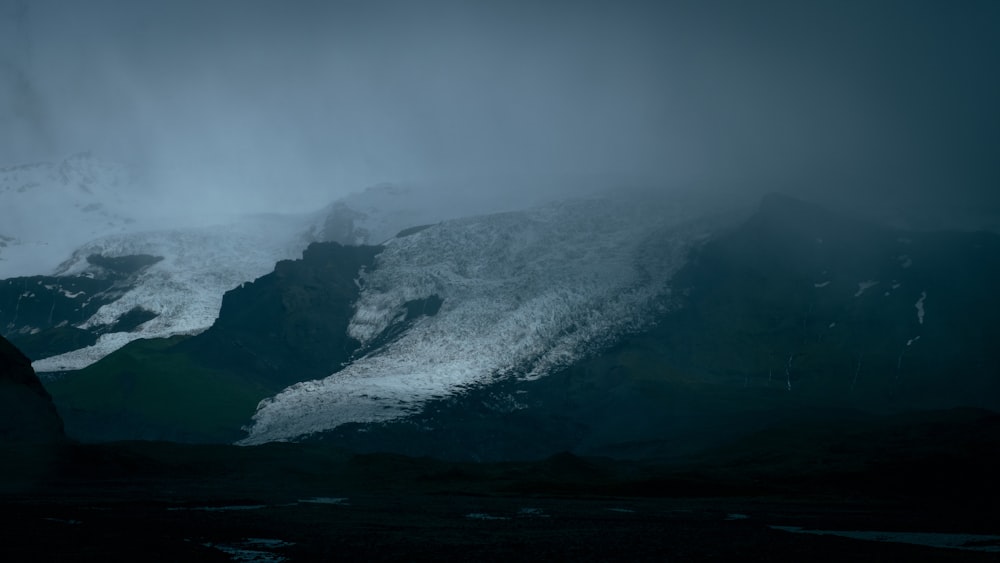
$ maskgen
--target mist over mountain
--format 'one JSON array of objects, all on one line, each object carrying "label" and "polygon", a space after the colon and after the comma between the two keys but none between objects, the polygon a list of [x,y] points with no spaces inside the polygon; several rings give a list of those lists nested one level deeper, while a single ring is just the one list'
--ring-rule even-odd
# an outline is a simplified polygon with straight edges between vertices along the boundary
[{"label": "mist over mountain", "polygon": [[[52,311],[33,306],[52,297],[24,297],[23,290],[81,293],[73,276],[6,281],[15,314],[11,339],[34,350],[69,344],[67,334],[97,335],[96,343],[80,342],[68,352],[34,362],[37,370],[64,372],[46,379],[72,436],[90,441],[141,438],[257,444],[277,440],[328,440],[362,451],[388,450],[461,459],[519,459],[558,452],[676,456],[804,412],[819,420],[843,411],[881,413],[956,407],[997,408],[997,361],[993,352],[997,234],[900,231],[852,218],[782,195],[769,195],[752,211],[739,206],[724,214],[704,201],[632,197],[567,200],[517,211],[454,219],[406,229],[379,245],[359,246],[314,241],[298,259],[280,261],[271,273],[226,291],[189,272],[190,264],[174,260],[170,279],[160,260],[145,259],[134,273],[83,279],[93,284],[108,278],[121,287],[86,323],[25,330]],[[87,273],[143,257],[109,258],[91,253]],[[217,283],[238,255],[210,254]],[[355,212],[351,239],[361,240],[370,230]],[[346,205],[315,225],[345,218]]]},{"label": "mist over mountain", "polygon": [[484,2],[322,2],[303,0],[286,7],[267,2],[173,2],[158,7],[117,0],[90,2],[4,0],[0,6],[0,120],[0,159],[7,164],[54,160],[85,150],[132,167],[141,179],[134,190],[158,195],[158,209],[180,215],[204,208],[218,212],[310,211],[363,187],[385,182],[431,186],[442,203],[455,194],[570,189],[579,179],[630,178],[666,189],[687,188],[793,192],[860,210],[906,227],[996,227],[998,171],[993,158],[1000,128],[1000,81],[987,70],[1000,64],[996,40],[1000,17],[995,2],[971,1],[948,7],[935,2],[854,2],[806,5],[780,0],[753,7],[739,2]]},{"label": "mist over mountain", "polygon": [[0,519],[2,560],[302,560],[536,560],[987,561],[998,552],[1000,412],[1000,189],[1000,4],[988,0],[698,1],[220,0],[135,1],[0,0]]}]

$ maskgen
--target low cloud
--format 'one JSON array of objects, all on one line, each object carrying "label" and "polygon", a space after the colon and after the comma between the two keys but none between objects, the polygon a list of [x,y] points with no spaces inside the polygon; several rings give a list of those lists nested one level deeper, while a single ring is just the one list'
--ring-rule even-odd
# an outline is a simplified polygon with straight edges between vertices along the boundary
[{"label": "low cloud", "polygon": [[589,178],[621,178],[664,186],[797,191],[872,209],[928,216],[927,222],[967,221],[1000,211],[995,154],[1000,142],[1000,79],[988,69],[1000,67],[1000,17],[995,3],[848,2],[820,8],[799,3],[661,2],[193,2],[146,3],[106,0],[86,2],[0,0],[0,159],[9,162],[53,158],[84,150],[132,165],[143,177],[138,187],[188,206],[231,211],[290,211],[312,209],[346,193],[383,181],[495,190],[498,184],[570,186]]}]

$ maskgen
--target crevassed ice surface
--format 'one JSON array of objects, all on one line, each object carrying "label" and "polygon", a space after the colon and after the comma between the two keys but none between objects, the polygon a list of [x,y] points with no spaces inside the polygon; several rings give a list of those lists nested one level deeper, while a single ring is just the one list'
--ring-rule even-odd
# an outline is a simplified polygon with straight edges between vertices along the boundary
[{"label": "crevassed ice surface", "polygon": [[[74,250],[72,257],[56,270],[57,275],[84,274],[91,268],[85,259],[89,255],[121,256],[143,253],[166,258],[143,272],[128,291],[118,300],[101,308],[94,316],[77,326],[91,328],[114,323],[120,316],[138,305],[159,315],[135,331],[103,334],[95,345],[34,362],[36,371],[57,372],[84,368],[136,339],[196,333],[209,327],[217,316],[225,291],[270,272],[279,259],[296,258],[309,241],[332,240],[348,244],[377,243],[391,237],[404,228],[441,220],[450,212],[433,206],[433,199],[419,190],[382,184],[344,197],[317,213],[301,216],[258,215],[232,219],[222,226],[139,232],[128,232],[104,237],[71,249],[60,247],[50,258],[46,273],[54,268],[54,255],[62,260]],[[87,177],[88,197],[102,201],[108,186],[125,180],[112,182],[110,172],[101,175],[92,170]],[[73,172],[84,166],[97,167],[88,158],[69,159],[73,167],[63,166],[71,182],[75,182]],[[19,174],[52,172],[52,164],[11,168]],[[56,222],[86,233],[74,218]],[[67,240],[80,240],[80,236],[70,236]],[[0,238],[0,246],[11,247]],[[111,166],[110,171],[124,170]]]},{"label": "crevassed ice surface", "polygon": [[136,281],[119,299],[100,308],[94,315],[79,326],[87,328],[111,324],[138,305],[159,315],[131,332],[106,333],[92,346],[32,362],[36,372],[52,372],[81,369],[136,339],[196,333],[208,328],[218,316],[224,292],[270,272],[278,260],[298,257],[307,242],[301,238],[301,218],[259,215],[225,226],[119,235],[102,238],[83,245],[61,269],[61,274],[82,274],[88,270],[87,256],[95,253],[111,256],[149,254],[165,258],[141,273]]},{"label": "crevassed ice surface", "polygon": [[539,377],[620,336],[649,324],[668,293],[669,278],[682,266],[689,250],[712,231],[710,221],[681,220],[692,212],[673,205],[594,199],[545,206],[537,209],[448,221],[410,236],[390,241],[373,270],[361,276],[362,291],[348,332],[364,344],[371,344],[388,328],[405,317],[405,302],[437,295],[444,301],[436,317],[421,317],[399,337],[324,379],[299,383],[260,403],[244,444],[291,439],[347,423],[387,421],[417,411],[426,400],[501,376]]}]

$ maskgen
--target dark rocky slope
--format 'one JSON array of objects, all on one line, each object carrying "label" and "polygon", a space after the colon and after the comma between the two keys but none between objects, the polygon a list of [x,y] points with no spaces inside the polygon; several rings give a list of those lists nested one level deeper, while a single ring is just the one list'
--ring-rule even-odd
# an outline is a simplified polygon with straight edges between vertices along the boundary
[{"label": "dark rocky slope", "polygon": [[358,343],[347,335],[347,324],[353,313],[353,305],[358,293],[356,280],[362,268],[371,268],[381,247],[361,246],[343,246],[336,243],[314,243],[305,250],[301,260],[287,260],[277,263],[273,272],[225,293],[218,318],[211,328],[181,345],[177,351],[188,353],[201,364],[219,369],[243,371],[261,380],[270,388],[282,388],[302,380],[323,377],[340,369],[358,347]]},{"label": "dark rocky slope", "polygon": [[103,306],[118,299],[133,286],[139,274],[163,258],[149,255],[134,255],[118,257],[107,257],[94,253],[86,258],[92,269],[83,275],[39,276],[11,278],[0,281],[0,335],[7,338],[33,360],[56,355],[92,345],[102,333],[131,330],[154,317],[153,313],[139,306],[121,316],[115,323],[84,328],[80,326]]},{"label": "dark rocky slope", "polygon": [[49,394],[44,388],[31,367],[30,360],[7,340],[0,336],[0,444],[23,443],[42,443],[57,442],[64,439],[63,426]]},{"label": "dark rocky slope", "polygon": [[0,336],[0,493],[16,492],[30,490],[56,470],[67,443],[61,419],[58,415],[51,399],[32,369],[28,358],[4,338]]}]

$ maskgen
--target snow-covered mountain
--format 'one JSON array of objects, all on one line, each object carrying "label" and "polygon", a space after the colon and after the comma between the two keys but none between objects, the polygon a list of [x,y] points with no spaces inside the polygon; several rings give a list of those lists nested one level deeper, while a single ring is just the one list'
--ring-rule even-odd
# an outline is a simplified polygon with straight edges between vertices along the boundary
[{"label": "snow-covered mountain", "polygon": [[138,307],[157,315],[132,331],[102,333],[95,345],[35,361],[32,366],[39,372],[56,372],[83,368],[136,339],[196,333],[208,328],[217,317],[224,293],[228,290],[269,272],[277,261],[298,256],[306,243],[301,239],[302,217],[255,216],[222,226],[116,235],[95,240],[80,247],[58,270],[59,275],[88,275],[100,267],[87,260],[89,256],[115,257],[141,255],[157,256],[163,259],[141,271],[117,299],[103,306],[93,315],[76,326],[83,329],[114,325],[116,320]]},{"label": "snow-covered mountain", "polygon": [[133,211],[135,207],[129,200],[133,178],[126,167],[97,159],[88,154],[77,154],[55,163],[42,162],[0,168],[0,279],[35,274],[48,274],[83,242],[106,235],[134,231],[140,228]]},{"label": "snow-covered mountain", "polygon": [[[719,203],[622,195],[570,200],[514,211],[447,220],[393,237],[377,248],[314,242],[299,259],[280,262],[265,276],[227,291],[211,328],[190,338],[137,343],[87,370],[47,381],[72,437],[89,440],[162,439],[255,444],[275,440],[319,440],[358,451],[391,451],[468,459],[522,459],[562,451],[658,456],[719,442],[796,413],[843,409],[874,412],[960,407],[997,408],[996,293],[1000,240],[990,233],[906,233],[838,215],[825,208],[776,194],[763,198],[754,212],[711,216]],[[161,322],[127,306],[210,286],[203,278],[181,285],[150,255],[114,261],[95,254],[66,268],[106,277],[9,280],[0,286],[0,322],[45,327],[64,318],[94,317],[93,332],[81,336],[71,327],[55,328],[51,336],[88,343],[109,332],[150,331],[165,319],[164,333],[190,326],[196,307],[157,308]],[[97,296],[82,315],[73,308],[122,280],[131,292],[136,277],[147,281],[148,295],[119,305]],[[239,252],[215,251],[214,258],[164,245],[128,247],[121,252],[179,253],[189,264],[232,261]],[[15,336],[38,351],[40,333]],[[179,246],[219,246],[207,235]],[[204,307],[201,323],[211,322],[214,306]],[[117,264],[139,264],[114,278]],[[114,314],[97,313],[108,304],[119,307]],[[205,265],[202,272],[229,270]]]},{"label": "snow-covered mountain", "polygon": [[[163,221],[132,217],[145,206],[127,199],[135,190],[126,168],[101,162],[88,155],[77,155],[57,164],[34,164],[3,169],[0,214],[0,279],[17,275],[101,276],[101,266],[90,262],[89,257],[117,258],[142,254],[162,259],[124,282],[115,283],[113,299],[94,314],[71,325],[100,336],[94,345],[35,360],[34,367],[40,373],[82,369],[133,340],[199,332],[213,324],[226,291],[268,273],[279,260],[297,257],[311,241],[334,241],[346,244],[378,244],[411,227],[429,224],[497,206],[497,202],[471,196],[456,196],[445,202],[418,188],[383,184],[347,196],[314,213],[288,216],[260,215],[216,220],[217,225],[150,229]],[[128,331],[108,331],[121,317],[138,308],[155,317]],[[38,333],[38,326],[11,326],[4,334]],[[24,299],[45,299],[45,295],[25,294]]]},{"label": "snow-covered mountain", "polygon": [[[540,377],[627,333],[642,329],[670,303],[669,278],[683,265],[689,250],[720,226],[716,220],[705,219],[704,212],[673,201],[620,198],[597,198],[555,203],[528,210],[452,220],[388,242],[374,269],[361,275],[362,292],[348,331],[367,348],[365,355],[326,379],[298,383],[260,404],[245,444],[291,439],[348,423],[392,420],[418,410],[425,401],[502,376]],[[418,317],[402,334],[385,342],[383,337],[407,318],[407,304],[436,297],[444,301],[437,315]]]}]

